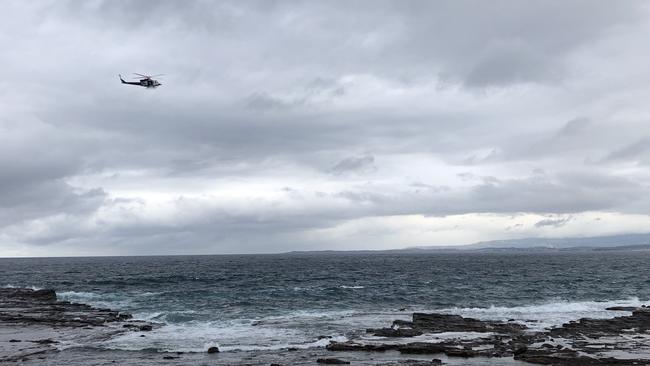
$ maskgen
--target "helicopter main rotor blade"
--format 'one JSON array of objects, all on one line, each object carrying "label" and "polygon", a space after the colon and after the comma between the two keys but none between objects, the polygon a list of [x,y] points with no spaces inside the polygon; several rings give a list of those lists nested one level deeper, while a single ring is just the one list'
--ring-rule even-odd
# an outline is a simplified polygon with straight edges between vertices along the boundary
[{"label": "helicopter main rotor blade", "polygon": [[147,78],[151,78],[150,76],[137,73],[132,73],[141,77]]},{"label": "helicopter main rotor blade", "polygon": [[156,74],[158,75],[153,75],[149,77],[151,78],[163,76],[166,74]]}]

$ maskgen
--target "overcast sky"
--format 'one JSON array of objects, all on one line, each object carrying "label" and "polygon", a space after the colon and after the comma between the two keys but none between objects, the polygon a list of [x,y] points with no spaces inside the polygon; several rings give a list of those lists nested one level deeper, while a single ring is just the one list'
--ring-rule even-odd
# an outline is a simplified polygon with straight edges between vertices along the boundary
[{"label": "overcast sky", "polygon": [[[650,3],[642,1],[158,1],[8,1],[0,4],[0,256],[65,255],[244,253],[323,249],[379,249],[426,245],[447,245],[506,238],[586,236],[650,231]],[[163,74],[161,87],[154,90],[119,84],[118,74],[131,77],[132,73]]]}]

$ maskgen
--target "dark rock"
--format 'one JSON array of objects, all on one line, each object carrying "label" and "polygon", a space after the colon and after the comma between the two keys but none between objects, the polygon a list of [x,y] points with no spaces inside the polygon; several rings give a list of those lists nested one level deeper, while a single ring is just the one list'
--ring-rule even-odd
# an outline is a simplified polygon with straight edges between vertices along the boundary
[{"label": "dark rock", "polygon": [[44,339],[40,340],[32,341],[31,342],[39,344],[54,344],[58,343],[57,341],[50,339]]},{"label": "dark rock", "polygon": [[9,342],[12,343],[22,342],[21,340],[15,339],[10,339]]},{"label": "dark rock", "polygon": [[429,354],[444,353],[446,349],[445,344],[439,343],[415,342],[403,345],[399,345],[398,349],[400,353],[409,354]]},{"label": "dark rock", "polygon": [[637,307],[625,306],[613,306],[615,307],[610,307],[606,308],[606,310],[613,311],[633,311],[637,310]]},{"label": "dark rock", "polygon": [[[650,359],[638,360],[640,338],[634,338],[634,332],[642,334],[650,331],[650,308],[634,308],[632,315],[605,319],[591,319],[585,318],[570,322],[548,331],[531,332],[523,325],[512,321],[508,322],[485,321],[448,314],[432,314],[414,313],[412,321],[395,320],[392,328],[369,329],[366,331],[379,336],[407,336],[412,332],[432,333],[456,331],[486,333],[486,335],[472,339],[450,339],[440,343],[416,342],[399,345],[388,343],[331,342],[327,349],[333,351],[376,351],[397,350],[403,354],[445,354],[449,357],[513,357],[518,360],[537,364],[589,366],[594,365],[650,365]],[[615,348],[621,355],[621,359],[602,357]],[[405,360],[386,365],[409,365]],[[607,342],[592,341],[601,337],[609,337]],[[418,366],[427,364],[418,361]]]},{"label": "dark rock", "polygon": [[527,345],[523,344],[518,344],[514,346],[513,347],[513,354],[516,355],[522,354],[526,352],[528,349]]},{"label": "dark rock", "polygon": [[65,301],[57,301],[55,290],[50,289],[38,290],[19,288],[0,288],[0,322],[17,324],[74,327],[91,327],[102,326],[106,323],[121,321],[131,316],[107,309],[97,309],[85,304],[78,304]]},{"label": "dark rock", "polygon": [[336,358],[318,358],[316,362],[318,363],[325,364],[350,364],[350,362]]},{"label": "dark rock", "polygon": [[147,324],[145,325],[143,325],[139,326],[139,330],[142,331],[150,331],[154,328],[151,325]]},{"label": "dark rock", "polygon": [[372,351],[381,352],[393,349],[397,349],[401,345],[393,344],[362,344],[351,342],[332,342],[326,346],[326,349],[330,351]]},{"label": "dark rock", "polygon": [[423,333],[421,330],[409,328],[396,328],[398,329],[390,328],[380,328],[376,329],[368,329],[365,331],[379,337],[412,337],[422,335]]},{"label": "dark rock", "polygon": [[393,327],[401,328],[399,327],[406,328],[413,328],[414,325],[413,322],[409,321],[401,320],[394,320],[393,323]]},{"label": "dark rock", "polygon": [[450,357],[462,357],[464,358],[475,357],[479,355],[479,353],[473,350],[469,349],[461,349],[449,348],[445,350],[445,354]]},{"label": "dark rock", "polygon": [[220,351],[218,347],[214,346],[213,347],[209,347],[207,351],[208,354],[219,353]]},{"label": "dark rock", "polygon": [[407,359],[389,363],[380,364],[377,366],[438,366],[442,365],[442,361],[438,359],[432,359],[431,361]]},{"label": "dark rock", "polygon": [[440,332],[491,332],[512,334],[521,332],[525,330],[526,326],[515,323],[507,323],[491,321],[483,321],[471,318],[466,318],[458,315],[444,314],[437,314],[413,313],[412,328],[431,333]]}]

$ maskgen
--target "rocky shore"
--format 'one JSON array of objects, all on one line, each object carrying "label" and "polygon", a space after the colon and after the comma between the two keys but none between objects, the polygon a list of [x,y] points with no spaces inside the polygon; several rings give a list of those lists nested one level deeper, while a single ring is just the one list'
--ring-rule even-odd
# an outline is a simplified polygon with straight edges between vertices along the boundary
[{"label": "rocky shore", "polygon": [[[140,365],[175,364],[263,364],[290,365],[343,364],[401,366],[448,365],[522,365],[527,364],[562,365],[650,365],[650,308],[615,307],[608,310],[621,312],[621,316],[605,319],[580,319],[552,329],[536,330],[519,321],[490,321],[468,318],[457,315],[430,313],[414,313],[410,321],[396,320],[388,327],[366,329],[363,335],[346,342],[332,342],[324,349],[297,350],[289,349],[255,355],[229,352],[219,355],[215,346],[203,354],[163,353],[140,351],[95,351],[77,345],[99,344],[110,338],[129,332],[142,337],[159,325],[133,320],[129,314],[58,300],[54,291],[10,288],[0,289],[0,363],[19,362],[26,364],[93,364],[111,363]],[[89,361],[89,357],[104,361]]]},{"label": "rocky shore", "polygon": [[[475,357],[498,358],[511,358],[533,364],[556,365],[650,365],[650,308],[617,308],[607,310],[632,312],[631,314],[607,319],[580,319],[546,331],[534,331],[522,324],[513,321],[505,322],[485,321],[448,314],[434,314],[414,313],[411,321],[395,320],[390,328],[367,329],[367,333],[380,338],[363,341],[354,341],[339,343],[334,342],[326,347],[331,351],[347,351],[380,352],[395,350],[403,354],[427,354],[436,355],[443,354],[449,357],[471,358]],[[470,338],[456,337],[435,339],[434,341],[408,341],[408,338],[415,338],[427,335],[456,333],[475,334]]]},{"label": "rocky shore", "polygon": [[27,361],[32,358],[45,359],[46,354],[71,345],[88,342],[99,341],[129,331],[140,331],[144,332],[152,330],[154,325],[145,322],[132,320],[130,315],[108,309],[94,308],[85,304],[72,303],[65,301],[58,301],[54,290],[38,290],[19,288],[0,288],[0,363],[15,361]]}]

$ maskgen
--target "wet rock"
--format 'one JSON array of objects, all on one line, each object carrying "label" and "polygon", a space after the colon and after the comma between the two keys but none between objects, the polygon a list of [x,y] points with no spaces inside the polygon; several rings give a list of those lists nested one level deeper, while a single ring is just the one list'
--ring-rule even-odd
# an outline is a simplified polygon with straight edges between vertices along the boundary
[{"label": "wet rock", "polygon": [[[403,354],[445,354],[449,357],[513,357],[518,360],[536,364],[589,366],[594,365],[650,365],[650,342],[644,342],[650,332],[650,308],[611,307],[614,309],[632,311],[632,315],[605,319],[594,319],[584,318],[569,322],[551,330],[534,332],[513,320],[509,322],[486,321],[447,314],[434,314],[414,313],[411,321],[397,320],[393,322],[393,328],[368,329],[367,331],[378,336],[406,338],[417,332],[433,334],[444,332],[473,332],[487,334],[471,339],[454,338],[439,342],[415,342],[403,344],[388,341],[384,343],[371,342],[367,343],[351,341],[341,343],[333,342],[326,347],[330,351],[376,351],[397,350]],[[407,365],[402,360],[392,365]]]},{"label": "wet rock", "polygon": [[439,359],[432,359],[431,361],[421,360],[413,360],[409,359],[407,360],[402,360],[395,362],[379,364],[376,366],[438,366],[442,365],[442,361]]},{"label": "wet rock", "polygon": [[369,351],[381,352],[394,349],[397,349],[401,345],[393,344],[361,344],[353,342],[347,341],[349,342],[332,342],[326,346],[326,349],[330,351]]},{"label": "wet rock", "polygon": [[44,289],[36,290],[24,288],[5,288],[1,291],[3,297],[8,298],[13,298],[22,300],[26,300],[42,302],[56,302],[57,299],[55,291],[51,289]]},{"label": "wet rock", "polygon": [[[528,348],[523,352],[515,354],[515,359],[538,364],[569,365],[646,365],[650,364],[650,359],[636,359],[640,355],[650,355],[650,345],[636,340],[629,333],[646,333],[650,328],[650,311],[636,307],[631,316],[624,316],[607,319],[597,319],[583,318],[576,321],[571,321],[549,331],[545,334],[551,342],[558,342],[563,344],[557,345],[528,341]],[[605,357],[614,349],[618,358]]]},{"label": "wet rock", "polygon": [[336,358],[318,358],[316,362],[322,364],[350,364],[350,362]]},{"label": "wet rock", "polygon": [[514,333],[519,333],[526,329],[526,326],[515,323],[509,323],[490,321],[483,321],[471,318],[467,318],[457,315],[431,313],[433,314],[417,313],[413,314],[412,328],[431,333],[440,332],[494,332],[511,334]]},{"label": "wet rock", "polygon": [[526,352],[528,349],[527,345],[523,344],[518,344],[513,346],[513,354],[516,355],[522,354]]},{"label": "wet rock", "polygon": [[446,349],[446,345],[441,343],[415,342],[403,345],[399,345],[398,349],[400,353],[409,354],[429,354],[444,353]]},{"label": "wet rock", "polygon": [[83,304],[71,303],[67,301],[57,301],[55,290],[48,289],[38,290],[19,288],[1,288],[0,293],[0,322],[31,325],[43,325],[73,327],[90,327],[100,326],[112,322],[123,321],[127,315],[108,309],[99,309]]},{"label": "wet rock", "polygon": [[396,328],[398,329],[390,328],[380,328],[376,329],[368,329],[365,331],[379,337],[412,337],[422,335],[423,333],[421,330],[409,328]]},{"label": "wet rock", "polygon": [[209,347],[207,351],[208,355],[209,354],[219,353],[220,351],[218,347],[214,346],[213,347]]},{"label": "wet rock", "polygon": [[58,343],[57,341],[50,339],[40,339],[42,340],[31,341],[31,342],[39,344],[54,344]]},{"label": "wet rock", "polygon": [[461,357],[466,358],[475,357],[479,355],[479,353],[478,352],[471,349],[462,349],[449,348],[445,349],[445,354],[449,357]]},{"label": "wet rock", "polygon": [[613,311],[629,311],[631,312],[637,310],[637,307],[625,306],[612,306],[614,307],[610,307],[606,308],[606,310]]},{"label": "wet rock", "polygon": [[141,331],[151,331],[153,329],[152,325],[146,324],[144,325],[142,325],[137,328]]}]

